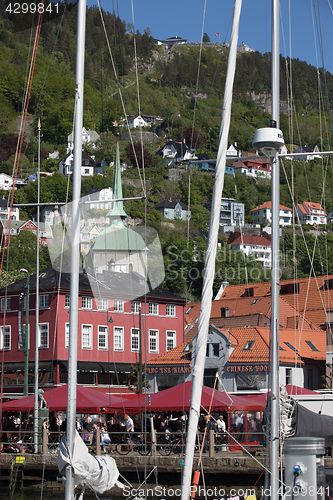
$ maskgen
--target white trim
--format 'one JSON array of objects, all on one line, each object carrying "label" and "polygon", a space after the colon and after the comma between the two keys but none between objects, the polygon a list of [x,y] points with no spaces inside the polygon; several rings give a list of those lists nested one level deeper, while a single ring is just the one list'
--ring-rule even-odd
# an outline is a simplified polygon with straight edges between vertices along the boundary
[{"label": "white trim", "polygon": [[[98,340],[97,338],[98,344],[98,350],[108,350],[108,327],[104,325],[98,325]],[[101,339],[104,338],[105,340],[105,345],[103,346],[100,345],[100,339]],[[100,330],[102,329],[106,329],[104,331]]]},{"label": "white trim", "polygon": [[[81,349],[86,350],[92,350],[92,339],[93,329],[93,325],[89,324],[82,324],[81,329]],[[89,345],[83,345],[83,336],[84,332],[83,331],[84,327],[89,328],[90,330],[89,332],[85,332],[86,335],[90,334],[89,335]]]},{"label": "white trim", "polygon": [[[117,351],[124,351],[124,327],[118,326],[114,326],[113,331],[113,342],[114,350]],[[116,345],[116,338],[120,339],[119,340],[119,345]],[[117,335],[115,331],[115,330],[117,329],[118,330]]]}]

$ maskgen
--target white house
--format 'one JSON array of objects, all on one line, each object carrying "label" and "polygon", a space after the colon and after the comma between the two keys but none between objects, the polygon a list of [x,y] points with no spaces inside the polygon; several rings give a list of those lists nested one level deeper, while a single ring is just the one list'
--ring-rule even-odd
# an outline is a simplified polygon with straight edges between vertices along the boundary
[{"label": "white house", "polygon": [[186,145],[185,140],[178,142],[171,140],[169,140],[161,149],[156,152],[156,155],[158,155],[169,160],[167,164],[169,165],[173,165],[178,162],[185,160],[194,159],[194,150],[192,150]]},{"label": "white house", "polygon": [[4,198],[4,195],[0,200],[0,219],[3,220],[10,219],[14,221],[20,220],[19,219],[19,208],[13,206],[11,210],[10,207],[10,201]]},{"label": "white house", "polygon": [[267,268],[271,266],[271,241],[266,238],[252,235],[241,235],[229,245],[232,251],[241,251],[248,256],[254,256],[258,262],[260,262],[263,267]]},{"label": "white house", "polygon": [[[82,152],[81,175],[84,176],[93,176],[96,164],[94,159],[86,154],[83,150]],[[66,156],[60,161],[58,165],[58,169],[59,173],[63,175],[67,175],[72,174],[73,166],[73,152],[68,152]]]},{"label": "white house", "polygon": [[325,224],[327,223],[327,215],[324,210],[319,203],[316,203],[303,201],[303,204],[297,204],[296,210],[299,221],[302,224],[308,224],[312,225]]},{"label": "white house", "polygon": [[150,123],[144,119],[141,115],[127,115],[127,119],[129,129],[141,127],[146,127],[150,125]]},{"label": "white house", "polygon": [[296,159],[301,160],[306,160],[306,161],[315,159],[316,158],[321,158],[321,156],[312,153],[320,152],[317,145],[313,146],[308,146],[304,145],[306,146],[300,146],[296,149],[295,153],[304,153],[304,156],[301,156]]},{"label": "white house", "polygon": [[[97,146],[96,144],[97,142],[100,138],[99,134],[94,130],[88,130],[83,127],[82,130],[82,143],[90,143],[94,150]],[[67,148],[67,153],[73,151],[74,147],[74,132],[73,132],[68,136],[67,141],[68,139]]]},{"label": "white house", "polygon": [[[250,211],[253,217],[255,223],[261,224],[264,222],[272,223],[272,203],[273,202],[269,201],[257,207]],[[279,204],[279,225],[283,226],[292,225],[292,210],[289,208]]]},{"label": "white house", "polygon": [[4,173],[1,173],[0,176],[0,190],[9,190],[12,188],[13,184],[13,178],[10,176]]},{"label": "white house", "polygon": [[84,204],[83,213],[90,209],[94,208],[101,209],[106,209],[108,210],[112,208],[113,192],[112,188],[108,187],[100,190],[92,188],[84,195]]},{"label": "white house", "polygon": [[244,153],[239,161],[235,161],[233,165],[235,174],[238,173],[244,174],[250,178],[257,178],[261,177],[269,179],[271,178],[271,165],[268,158],[258,155],[256,156],[251,153]]}]

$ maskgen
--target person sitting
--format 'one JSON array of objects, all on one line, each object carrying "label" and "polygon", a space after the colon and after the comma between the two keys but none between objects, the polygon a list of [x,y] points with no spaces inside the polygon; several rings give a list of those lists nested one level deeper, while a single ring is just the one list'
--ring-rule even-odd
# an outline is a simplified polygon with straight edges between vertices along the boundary
[{"label": "person sitting", "polygon": [[106,445],[107,445],[111,443],[111,440],[109,435],[105,427],[103,426],[102,426],[100,435],[102,448],[104,453],[106,450],[105,444]]}]

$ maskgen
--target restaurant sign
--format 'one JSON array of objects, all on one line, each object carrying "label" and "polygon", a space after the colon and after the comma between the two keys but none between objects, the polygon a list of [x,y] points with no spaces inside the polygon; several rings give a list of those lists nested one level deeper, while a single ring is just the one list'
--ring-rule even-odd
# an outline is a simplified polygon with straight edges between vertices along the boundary
[{"label": "restaurant sign", "polygon": [[146,368],[148,374],[176,374],[191,373],[191,367],[189,366],[157,366],[155,367],[147,367],[147,370]]},{"label": "restaurant sign", "polygon": [[227,372],[232,373],[260,373],[269,372],[270,368],[268,364],[257,364],[255,365],[231,365],[227,366]]}]

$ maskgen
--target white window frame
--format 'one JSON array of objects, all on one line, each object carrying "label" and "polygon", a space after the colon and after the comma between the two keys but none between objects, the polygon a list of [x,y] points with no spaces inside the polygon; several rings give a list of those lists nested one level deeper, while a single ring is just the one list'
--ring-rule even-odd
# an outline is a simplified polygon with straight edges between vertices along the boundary
[{"label": "white window frame", "polygon": [[[98,350],[107,350],[108,348],[108,327],[104,325],[99,325],[98,328]],[[104,339],[104,345],[101,345],[103,341]]]},{"label": "white window frame", "polygon": [[113,332],[114,340],[113,338],[114,350],[117,351],[123,351],[124,349],[124,327],[114,326]]},{"label": "white window frame", "polygon": [[89,310],[93,309],[92,308],[92,297],[88,296],[82,296],[82,309]]},{"label": "white window frame", "polygon": [[[159,351],[159,330],[151,329],[149,331],[149,353],[158,353]],[[156,345],[155,350],[151,345],[151,341],[155,341]]]},{"label": "white window frame", "polygon": [[132,301],[131,304],[131,313],[138,314],[140,312],[141,308],[141,303],[137,301]]},{"label": "white window frame", "polygon": [[148,308],[149,306],[149,315],[153,315],[157,316],[158,314],[158,312],[159,308],[157,303],[151,303],[150,301]]},{"label": "white window frame", "polygon": [[104,298],[98,298],[98,310],[107,311],[108,309],[108,299]]},{"label": "white window frame", "polygon": [[[6,325],[3,327],[2,325],[0,328],[0,350],[4,350],[7,351],[11,350],[11,327],[10,325]],[[8,346],[4,345],[6,344],[6,337],[8,340]]]},{"label": "white window frame", "polygon": [[[168,351],[176,347],[176,331],[166,331],[166,351]],[[168,348],[168,335],[169,337],[169,341],[172,337],[172,347]],[[173,335],[170,335],[171,334]]]},{"label": "white window frame", "polygon": [[4,312],[5,301],[6,299],[6,311],[10,311],[11,309],[11,297],[7,297],[5,300],[5,298],[1,298],[1,303],[0,308],[1,312]]},{"label": "white window frame", "polygon": [[114,301],[114,312],[124,313],[124,301],[116,299]]},{"label": "white window frame", "polygon": [[65,323],[65,348],[69,349],[69,336],[70,334],[69,323]]},{"label": "white window frame", "polygon": [[[39,323],[38,328],[38,345],[39,349],[47,349],[49,346],[49,323]],[[42,331],[44,336],[46,332],[46,342],[44,341],[42,345]]]},{"label": "white window frame", "polygon": [[65,298],[65,308],[69,308],[70,306],[70,295],[66,295]]},{"label": "white window frame", "polygon": [[[93,326],[90,324],[82,324],[81,333],[81,348],[84,350],[91,350],[92,348],[92,340]],[[86,338],[83,336],[87,334],[88,335],[87,337],[88,341],[87,343],[84,339]],[[90,329],[85,332],[84,331],[85,327],[86,329]]]},{"label": "white window frame", "polygon": [[166,304],[166,316],[176,317],[176,306],[172,304]]},{"label": "white window frame", "polygon": [[[131,331],[131,352],[139,352],[140,350],[140,336],[139,338],[140,333],[139,329],[135,328],[132,328]],[[134,343],[137,343],[137,347],[134,346]]]},{"label": "white window frame", "polygon": [[42,294],[44,295],[39,295],[39,307],[43,309],[45,309],[49,308],[49,295],[47,294]]}]

